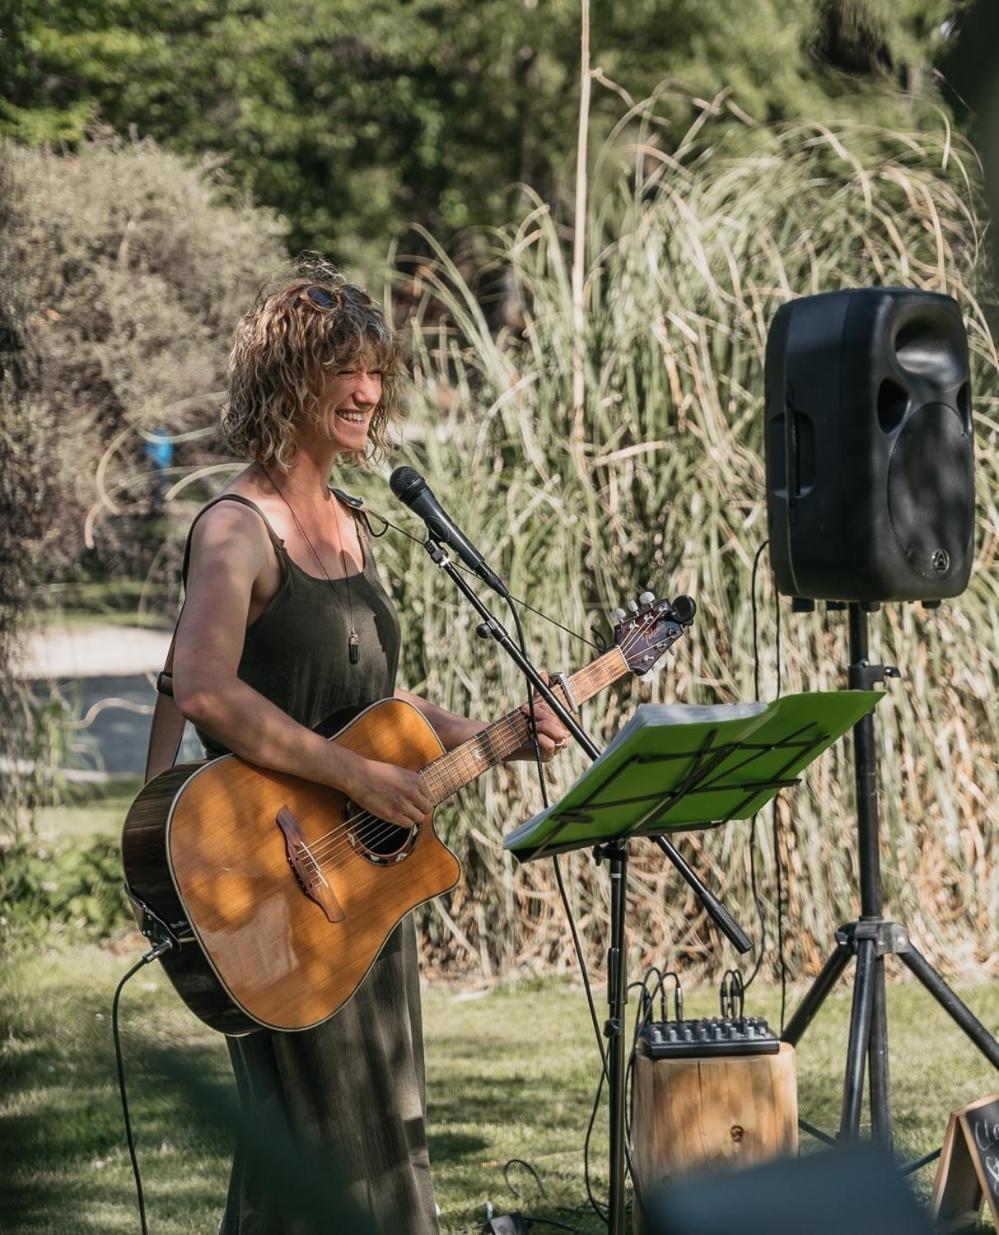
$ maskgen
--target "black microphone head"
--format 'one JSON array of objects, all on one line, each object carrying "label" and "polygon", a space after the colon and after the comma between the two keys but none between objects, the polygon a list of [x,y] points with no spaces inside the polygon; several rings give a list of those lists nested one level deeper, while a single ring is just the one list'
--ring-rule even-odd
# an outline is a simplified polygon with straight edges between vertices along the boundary
[{"label": "black microphone head", "polygon": [[412,467],[402,466],[395,469],[391,474],[389,480],[390,487],[394,495],[402,501],[408,504],[426,485],[424,478]]}]

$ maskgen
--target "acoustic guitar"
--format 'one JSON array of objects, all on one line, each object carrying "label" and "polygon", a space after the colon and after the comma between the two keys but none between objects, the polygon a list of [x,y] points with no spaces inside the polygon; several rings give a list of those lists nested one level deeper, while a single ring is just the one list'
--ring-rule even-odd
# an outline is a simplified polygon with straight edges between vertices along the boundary
[{"label": "acoustic guitar", "polygon": [[[145,785],[128,811],[121,840],[127,891],[143,933],[171,945],[159,958],[182,1000],[208,1026],[234,1036],[260,1029],[303,1030],[325,1021],[349,1000],[397,923],[414,907],[456,886],[461,870],[457,857],[436,837],[431,814],[408,829],[376,818],[333,788],[259,767],[232,755],[174,766]],[[409,703],[392,697],[369,706],[329,740],[368,758],[419,771],[436,806],[528,741],[529,721],[518,709],[447,753],[429,722]],[[616,624],[613,648],[554,688],[573,710],[627,672],[647,673],[692,621],[693,603],[686,596],[672,603],[644,593],[635,613]]]}]

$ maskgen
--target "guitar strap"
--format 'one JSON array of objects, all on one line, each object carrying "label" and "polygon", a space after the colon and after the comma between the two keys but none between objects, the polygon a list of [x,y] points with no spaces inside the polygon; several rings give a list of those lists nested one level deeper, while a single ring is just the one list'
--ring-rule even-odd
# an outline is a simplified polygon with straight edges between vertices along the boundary
[{"label": "guitar strap", "polygon": [[[187,721],[174,699],[172,685],[172,671],[177,629],[176,625],[162,671],[157,675],[156,684],[157,695],[151,720],[144,780],[144,785],[176,764]],[[334,488],[333,492],[361,515],[370,531],[363,500]]]},{"label": "guitar strap", "polygon": [[144,779],[146,783],[175,765],[183,737],[186,721],[173,696],[172,685],[172,670],[176,632],[175,628],[164,665],[164,669],[158,674],[156,684],[157,695],[151,721]]}]

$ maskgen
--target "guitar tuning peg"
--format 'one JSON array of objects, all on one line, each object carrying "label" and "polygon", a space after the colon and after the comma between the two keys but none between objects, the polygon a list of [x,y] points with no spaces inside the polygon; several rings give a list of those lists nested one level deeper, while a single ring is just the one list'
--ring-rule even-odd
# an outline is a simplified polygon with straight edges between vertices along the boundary
[{"label": "guitar tuning peg", "polygon": [[645,590],[640,595],[638,599],[641,606],[645,607],[654,603],[656,598],[653,592],[649,590]]},{"label": "guitar tuning peg", "polygon": [[637,614],[639,610],[639,606],[637,602],[633,600],[629,600],[627,603],[628,608],[634,613]]},{"label": "guitar tuning peg", "polygon": [[626,615],[625,611],[619,607],[612,610],[611,615],[611,620],[614,625],[618,625],[625,619]]}]

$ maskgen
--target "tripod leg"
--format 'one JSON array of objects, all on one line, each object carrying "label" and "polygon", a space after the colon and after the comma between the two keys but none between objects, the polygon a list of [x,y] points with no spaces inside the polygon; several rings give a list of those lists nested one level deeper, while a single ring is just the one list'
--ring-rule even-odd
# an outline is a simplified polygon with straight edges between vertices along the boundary
[{"label": "tripod leg", "polygon": [[871,1124],[873,1139],[890,1147],[892,1142],[889,1088],[889,1071],[885,971],[884,956],[876,956],[873,961],[874,969],[872,1015],[868,1053],[869,1069]]},{"label": "tripod leg", "polygon": [[869,1046],[875,982],[875,942],[869,938],[857,942],[857,969],[853,997],[839,1137],[843,1140],[858,1137],[859,1131],[866,1058]]},{"label": "tripod leg", "polygon": [[838,942],[836,950],[829,957],[787,1024],[782,1035],[782,1040],[796,1046],[832,988],[842,973],[851,956],[851,949],[846,943]]},{"label": "tripod leg", "polygon": [[977,1048],[995,1067],[999,1067],[999,1042],[973,1014],[944,981],[919,951],[910,945],[907,949],[899,953],[900,958],[928,991],[966,1034]]}]

